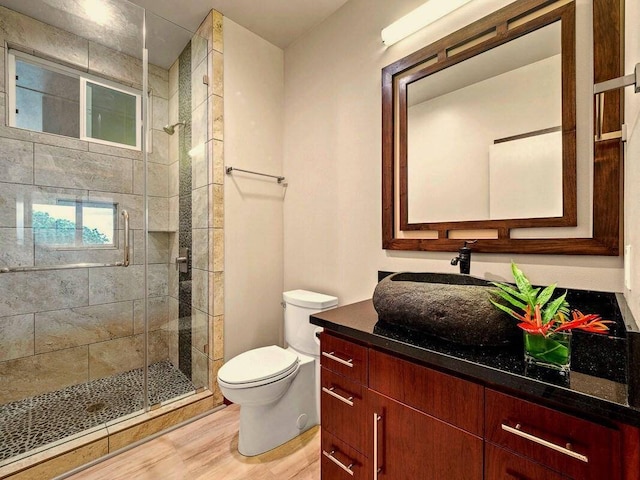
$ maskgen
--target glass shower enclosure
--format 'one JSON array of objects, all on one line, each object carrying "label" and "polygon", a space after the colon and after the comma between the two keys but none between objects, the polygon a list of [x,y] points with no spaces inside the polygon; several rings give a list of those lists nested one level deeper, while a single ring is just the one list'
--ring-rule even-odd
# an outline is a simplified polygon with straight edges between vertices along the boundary
[{"label": "glass shower enclosure", "polygon": [[207,72],[207,41],[124,0],[102,0],[81,2],[1,0],[0,117],[0,467],[209,388],[207,347],[209,331],[205,307],[198,305],[198,275],[193,268],[204,253],[193,254],[194,239],[199,233],[193,205],[195,163],[206,160],[207,86],[192,79]]}]

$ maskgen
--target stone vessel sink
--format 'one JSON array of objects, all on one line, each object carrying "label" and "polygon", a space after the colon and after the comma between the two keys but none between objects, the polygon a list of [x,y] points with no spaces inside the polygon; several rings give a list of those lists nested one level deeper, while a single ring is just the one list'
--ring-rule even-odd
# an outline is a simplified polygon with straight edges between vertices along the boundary
[{"label": "stone vessel sink", "polygon": [[495,288],[486,280],[466,275],[435,273],[403,273],[392,274],[379,282],[374,291],[373,303],[381,321],[400,325],[456,343],[473,346],[496,346],[505,345],[521,338],[521,332],[517,326],[517,320],[498,310],[490,302],[490,291]]}]

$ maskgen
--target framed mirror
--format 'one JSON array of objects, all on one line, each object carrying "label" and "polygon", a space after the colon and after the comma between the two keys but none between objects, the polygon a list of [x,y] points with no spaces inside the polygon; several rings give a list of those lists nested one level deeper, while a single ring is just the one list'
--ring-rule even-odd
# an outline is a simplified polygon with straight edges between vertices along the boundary
[{"label": "framed mirror", "polygon": [[[611,215],[620,226],[619,182],[593,168],[593,234],[587,238],[542,238],[517,238],[513,230],[577,226],[576,163],[576,59],[575,6],[573,1],[520,0],[384,68],[382,74],[383,130],[383,249],[456,251],[463,239],[478,240],[473,249],[480,252],[618,254],[619,232],[611,229]],[[598,18],[594,15],[594,41],[612,42],[611,35],[602,31],[603,23],[615,21],[615,16]],[[610,194],[601,195],[596,186],[609,182]],[[595,74],[606,68],[595,53]]]}]

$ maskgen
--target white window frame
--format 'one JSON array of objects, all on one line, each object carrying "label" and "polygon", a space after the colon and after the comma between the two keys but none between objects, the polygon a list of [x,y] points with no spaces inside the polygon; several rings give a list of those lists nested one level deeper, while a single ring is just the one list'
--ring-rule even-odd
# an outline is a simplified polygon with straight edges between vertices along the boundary
[{"label": "white window frame", "polygon": [[[79,79],[79,104],[80,125],[79,140],[121,148],[140,151],[141,147],[142,119],[142,101],[141,92],[132,88],[86,73],[78,71],[66,66],[13,49],[8,49],[7,56],[8,114],[8,127],[21,128],[16,126],[16,57],[23,61],[51,71]],[[136,142],[135,146],[121,143],[108,141],[87,136],[87,117],[86,86],[87,82],[119,92],[134,96],[136,100]],[[46,132],[37,132],[49,135],[56,135]]]}]

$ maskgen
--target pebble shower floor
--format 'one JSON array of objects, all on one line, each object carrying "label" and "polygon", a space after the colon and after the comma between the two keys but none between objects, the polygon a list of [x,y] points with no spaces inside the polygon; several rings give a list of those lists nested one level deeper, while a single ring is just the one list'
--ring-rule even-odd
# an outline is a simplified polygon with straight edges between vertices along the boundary
[{"label": "pebble shower floor", "polygon": [[[127,372],[69,387],[56,391],[5,404],[0,406],[0,464],[6,464],[8,460],[44,446],[141,410],[143,406],[143,369],[136,369]],[[149,366],[148,376],[149,396],[149,404],[154,405],[181,396],[195,392],[196,388],[187,377],[168,361],[162,361]]]}]

